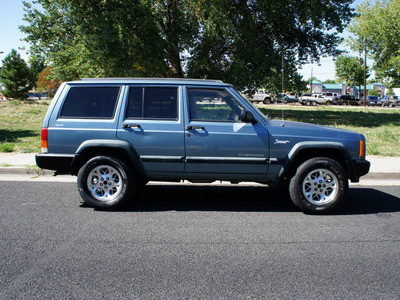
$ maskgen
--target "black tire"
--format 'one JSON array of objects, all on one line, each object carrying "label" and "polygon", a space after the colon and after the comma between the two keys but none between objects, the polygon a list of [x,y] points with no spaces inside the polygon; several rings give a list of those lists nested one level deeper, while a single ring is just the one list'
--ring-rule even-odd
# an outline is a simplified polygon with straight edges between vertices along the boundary
[{"label": "black tire", "polygon": [[265,98],[263,101],[264,104],[271,104],[271,99],[269,98]]},{"label": "black tire", "polygon": [[290,196],[294,204],[298,207],[305,213],[315,214],[331,212],[341,204],[348,189],[348,177],[342,166],[336,161],[332,159],[324,157],[318,157],[307,160],[299,166],[295,174],[290,181],[289,190]]},{"label": "black tire", "polygon": [[137,184],[131,171],[127,165],[122,161],[116,158],[107,156],[99,156],[91,159],[79,170],[77,182],[78,186],[78,190],[85,203],[94,208],[107,209],[113,209],[119,207],[128,202],[136,189]]},{"label": "black tire", "polygon": [[307,106],[311,106],[311,102],[310,101],[306,101],[305,104]]}]

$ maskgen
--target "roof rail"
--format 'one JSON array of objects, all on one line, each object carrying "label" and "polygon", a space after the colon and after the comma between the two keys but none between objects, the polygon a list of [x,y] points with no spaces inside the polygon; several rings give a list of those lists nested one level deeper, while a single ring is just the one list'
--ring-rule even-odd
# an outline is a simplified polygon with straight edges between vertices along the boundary
[{"label": "roof rail", "polygon": [[224,81],[220,80],[203,79],[187,78],[165,78],[145,77],[111,77],[109,78],[82,78],[79,80],[84,81],[97,81],[102,80],[107,81],[105,80],[111,81],[132,80],[147,80],[172,81],[177,80],[181,81],[198,82],[196,81],[205,82],[203,81],[212,82],[216,82],[221,83]]}]

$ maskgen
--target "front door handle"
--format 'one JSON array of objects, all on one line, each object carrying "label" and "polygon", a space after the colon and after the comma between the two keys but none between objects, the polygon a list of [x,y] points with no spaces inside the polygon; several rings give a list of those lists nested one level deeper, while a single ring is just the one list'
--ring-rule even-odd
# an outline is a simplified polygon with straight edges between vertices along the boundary
[{"label": "front door handle", "polygon": [[201,126],[192,126],[190,125],[185,128],[188,130],[205,130],[205,127]]}]

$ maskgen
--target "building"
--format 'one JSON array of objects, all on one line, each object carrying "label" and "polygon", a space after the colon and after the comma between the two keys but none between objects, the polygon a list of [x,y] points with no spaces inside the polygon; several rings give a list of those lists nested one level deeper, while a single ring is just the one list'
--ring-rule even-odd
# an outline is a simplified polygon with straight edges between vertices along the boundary
[{"label": "building", "polygon": [[[311,89],[312,93],[318,93],[329,92],[336,93],[340,95],[344,94],[348,94],[353,95],[359,98],[363,97],[364,93],[364,85],[357,87],[352,87],[346,86],[345,82],[337,84],[325,84],[314,80],[312,83],[308,85],[308,88]],[[379,92],[381,97],[385,95],[385,85],[381,83],[374,83],[366,86],[367,93],[368,95],[368,91],[373,89]]]}]

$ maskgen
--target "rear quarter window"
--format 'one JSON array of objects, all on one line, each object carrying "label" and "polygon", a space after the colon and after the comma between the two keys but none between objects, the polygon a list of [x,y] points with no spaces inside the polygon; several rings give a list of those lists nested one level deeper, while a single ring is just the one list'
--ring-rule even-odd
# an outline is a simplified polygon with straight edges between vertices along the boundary
[{"label": "rear quarter window", "polygon": [[71,87],[66,97],[60,114],[60,118],[99,118],[110,119],[114,117],[117,100],[119,95],[120,87],[113,86],[111,87]]}]

